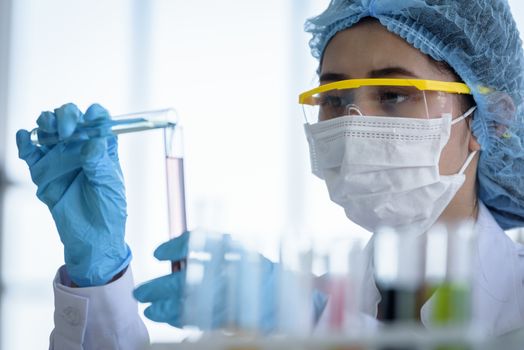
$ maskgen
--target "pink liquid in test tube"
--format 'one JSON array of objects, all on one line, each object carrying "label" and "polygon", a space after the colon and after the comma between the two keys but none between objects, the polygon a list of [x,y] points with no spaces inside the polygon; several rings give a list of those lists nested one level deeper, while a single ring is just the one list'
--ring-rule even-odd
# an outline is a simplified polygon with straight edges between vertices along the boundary
[{"label": "pink liquid in test tube", "polygon": [[[183,158],[182,135],[182,128],[177,124],[176,126],[165,129],[166,170],[168,201],[169,235],[170,239],[177,237],[187,231],[187,226],[185,200],[184,173]],[[186,260],[172,261],[172,272],[179,271],[185,267]]]}]

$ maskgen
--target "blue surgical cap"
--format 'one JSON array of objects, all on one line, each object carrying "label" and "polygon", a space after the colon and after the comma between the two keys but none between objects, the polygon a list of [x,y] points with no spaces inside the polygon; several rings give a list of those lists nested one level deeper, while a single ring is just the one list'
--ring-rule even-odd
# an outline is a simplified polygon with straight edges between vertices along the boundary
[{"label": "blue surgical cap", "polygon": [[317,17],[309,19],[305,25],[305,30],[313,35],[310,45],[314,57],[321,59],[327,44],[335,34],[354,25],[367,16],[375,18],[391,32],[396,34],[421,51],[436,60],[446,62],[472,90],[477,107],[471,128],[482,148],[478,168],[478,196],[490,210],[501,227],[507,229],[524,226],[524,136],[523,119],[524,105],[523,96],[524,90],[523,53],[518,31],[507,1],[503,0],[332,0],[327,9]]}]

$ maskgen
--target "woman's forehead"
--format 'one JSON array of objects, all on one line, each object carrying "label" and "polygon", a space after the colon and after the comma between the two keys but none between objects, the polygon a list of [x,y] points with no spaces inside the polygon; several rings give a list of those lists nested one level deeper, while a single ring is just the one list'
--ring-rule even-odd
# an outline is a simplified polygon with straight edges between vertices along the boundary
[{"label": "woman's forehead", "polygon": [[[376,20],[367,20],[336,34],[327,46],[322,59],[321,74],[332,73],[344,74],[352,78],[363,78],[376,77],[376,72],[388,72],[385,76],[410,76],[415,78],[439,80],[447,80],[454,77],[446,77],[446,73],[438,69],[436,64],[431,58],[409,44],[405,40],[390,32]],[[402,71],[412,73],[402,75]]]}]

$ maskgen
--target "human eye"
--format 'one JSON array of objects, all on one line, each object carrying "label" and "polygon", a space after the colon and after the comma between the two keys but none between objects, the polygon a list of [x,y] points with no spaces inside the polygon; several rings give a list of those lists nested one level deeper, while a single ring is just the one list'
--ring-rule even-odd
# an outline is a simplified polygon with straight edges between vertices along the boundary
[{"label": "human eye", "polygon": [[347,99],[344,94],[342,94],[339,92],[330,92],[328,93],[324,93],[319,97],[318,101],[320,116],[322,120],[334,118],[341,116],[345,114],[345,107],[347,104]]},{"label": "human eye", "polygon": [[395,105],[400,104],[409,100],[411,96],[407,93],[402,91],[392,90],[382,90],[384,91],[380,91],[377,97],[379,103],[383,105]]},{"label": "human eye", "polygon": [[319,106],[323,107],[324,108],[338,108],[342,106],[343,102],[341,96],[333,94],[322,94],[319,99]]},{"label": "human eye", "polygon": [[424,102],[424,100],[420,91],[411,87],[394,87],[388,86],[386,87],[379,87],[374,90],[373,97],[375,107],[377,111],[383,115],[400,116],[405,116],[413,114],[413,111],[417,111],[421,110],[420,107]]}]

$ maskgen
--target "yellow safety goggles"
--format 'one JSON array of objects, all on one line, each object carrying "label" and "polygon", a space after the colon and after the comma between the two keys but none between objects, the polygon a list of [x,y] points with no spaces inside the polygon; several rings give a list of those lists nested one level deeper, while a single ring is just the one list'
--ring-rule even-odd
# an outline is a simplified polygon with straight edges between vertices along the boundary
[{"label": "yellow safety goggles", "polygon": [[453,96],[457,94],[471,94],[470,88],[464,83],[416,79],[382,78],[371,78],[369,79],[354,79],[339,81],[322,85],[299,95],[299,103],[303,105],[306,119],[310,123],[334,118],[342,116],[356,114],[372,116],[385,116],[415,118],[436,118],[448,113],[455,116],[459,111],[455,111],[457,103],[453,103]]}]

